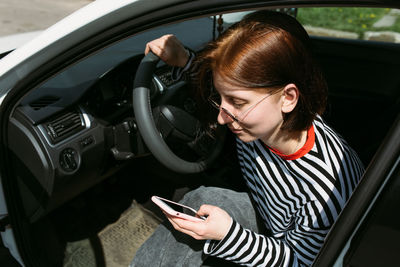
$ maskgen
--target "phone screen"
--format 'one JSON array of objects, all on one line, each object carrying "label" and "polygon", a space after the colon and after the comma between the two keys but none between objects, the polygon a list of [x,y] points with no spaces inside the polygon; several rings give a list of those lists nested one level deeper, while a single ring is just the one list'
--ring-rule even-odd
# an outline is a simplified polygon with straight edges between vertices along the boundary
[{"label": "phone screen", "polygon": [[205,220],[207,216],[198,216],[197,211],[190,207],[180,204],[167,199],[162,198],[157,196],[152,196],[152,201],[169,214],[173,216],[180,216],[180,214],[185,218],[191,220],[197,219],[195,221],[201,220]]},{"label": "phone screen", "polygon": [[174,210],[178,212],[186,214],[191,216],[198,217],[198,216],[195,211],[184,207],[180,205],[173,202],[165,201],[164,199],[164,203],[169,206]]}]

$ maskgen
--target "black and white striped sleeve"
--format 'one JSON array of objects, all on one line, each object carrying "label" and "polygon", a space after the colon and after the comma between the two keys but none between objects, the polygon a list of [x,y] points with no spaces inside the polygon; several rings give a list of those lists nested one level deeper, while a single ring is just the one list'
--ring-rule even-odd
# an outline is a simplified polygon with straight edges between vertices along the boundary
[{"label": "black and white striped sleeve", "polygon": [[293,265],[289,262],[295,257],[290,256],[291,251],[283,242],[273,238],[264,236],[244,228],[236,222],[233,223],[229,232],[221,242],[207,242],[204,249],[204,253],[247,266],[288,266]]},{"label": "black and white striped sleeve", "polygon": [[245,266],[309,266],[312,262],[318,252],[330,227],[320,227],[316,221],[315,213],[318,213],[318,205],[314,202],[310,202],[297,212],[299,213],[293,228],[287,231],[283,236],[275,237],[265,236],[244,228],[236,222],[234,222],[225,238],[219,242],[217,241],[207,241],[203,253],[225,259]]},{"label": "black and white striped sleeve", "polygon": [[363,166],[353,149],[332,130],[318,117],[313,126],[314,133],[310,130],[308,141],[312,142],[305,154],[296,158],[284,159],[272,152],[262,143],[258,141],[247,143],[238,140],[238,159],[255,206],[271,234],[263,235],[253,232],[234,221],[229,232],[222,241],[207,241],[203,253],[231,261],[246,266],[310,266],[322,246],[326,235],[354,189],[363,173]]}]

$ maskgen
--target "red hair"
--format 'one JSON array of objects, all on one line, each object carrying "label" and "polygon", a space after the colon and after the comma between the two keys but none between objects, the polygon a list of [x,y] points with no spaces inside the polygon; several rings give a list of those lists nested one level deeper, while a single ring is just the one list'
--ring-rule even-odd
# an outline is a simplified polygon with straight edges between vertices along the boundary
[{"label": "red hair", "polygon": [[260,89],[272,93],[279,91],[287,84],[293,83],[299,88],[299,99],[295,109],[284,116],[284,122],[282,128],[291,131],[305,130],[310,127],[317,114],[322,114],[325,109],[327,97],[327,86],[320,70],[312,57],[310,50],[310,42],[308,34],[297,20],[287,14],[269,11],[258,11],[248,15],[241,21],[233,25],[216,40],[208,44],[206,48],[200,53],[196,60],[197,71],[196,72],[201,96],[205,98],[209,94],[212,72],[216,72],[232,83],[251,90]]}]

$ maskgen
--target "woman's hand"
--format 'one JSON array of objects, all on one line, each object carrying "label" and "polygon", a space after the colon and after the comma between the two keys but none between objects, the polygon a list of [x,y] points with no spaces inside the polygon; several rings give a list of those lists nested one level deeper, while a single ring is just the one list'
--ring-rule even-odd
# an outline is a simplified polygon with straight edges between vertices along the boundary
[{"label": "woman's hand", "polygon": [[146,55],[150,50],[167,64],[172,66],[183,67],[185,66],[190,56],[189,52],[188,52],[177,38],[174,35],[170,34],[169,35],[165,35],[146,44],[145,53]]},{"label": "woman's hand", "polygon": [[198,240],[204,240],[208,239],[217,240],[222,240],[228,232],[232,223],[232,219],[229,214],[225,211],[215,206],[209,205],[202,205],[198,211],[198,215],[208,217],[202,222],[194,222],[176,217],[168,215],[166,216],[176,230],[189,235]]}]

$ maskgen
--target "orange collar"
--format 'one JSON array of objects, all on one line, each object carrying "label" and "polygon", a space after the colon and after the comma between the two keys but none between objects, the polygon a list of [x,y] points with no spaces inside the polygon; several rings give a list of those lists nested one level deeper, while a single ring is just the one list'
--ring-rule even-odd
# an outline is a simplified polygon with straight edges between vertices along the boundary
[{"label": "orange collar", "polygon": [[307,133],[307,139],[305,144],[298,150],[292,154],[288,155],[284,154],[279,151],[268,146],[264,144],[269,150],[280,157],[285,160],[294,160],[302,157],[308,153],[312,148],[314,146],[315,140],[314,126],[312,125],[309,129]]}]

